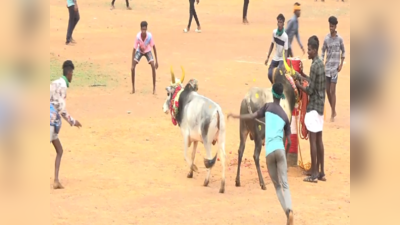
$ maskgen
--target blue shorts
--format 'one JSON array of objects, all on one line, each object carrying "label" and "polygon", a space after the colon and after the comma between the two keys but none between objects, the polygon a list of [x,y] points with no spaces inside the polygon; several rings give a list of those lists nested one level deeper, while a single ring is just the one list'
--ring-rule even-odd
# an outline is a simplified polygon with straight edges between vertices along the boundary
[{"label": "blue shorts", "polygon": [[142,53],[139,51],[137,49],[135,55],[134,60],[138,63],[139,63],[142,57],[145,56],[149,64],[154,61],[154,59],[151,51],[150,51],[146,53]]}]

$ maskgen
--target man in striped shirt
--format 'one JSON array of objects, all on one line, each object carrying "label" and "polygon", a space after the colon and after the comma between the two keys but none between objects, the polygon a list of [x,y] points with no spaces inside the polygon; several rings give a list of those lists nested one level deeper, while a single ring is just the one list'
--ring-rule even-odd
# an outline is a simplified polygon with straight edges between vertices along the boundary
[{"label": "man in striped shirt", "polygon": [[275,44],[276,46],[276,53],[269,67],[268,72],[268,77],[272,85],[273,82],[272,77],[274,68],[278,68],[282,67],[283,63],[283,51],[284,49],[286,53],[288,49],[288,36],[285,31],[284,27],[285,17],[281,14],[279,14],[277,18],[278,26],[278,28],[273,31],[272,41],[268,55],[268,57],[266,61],[265,60],[265,65],[267,65]]},{"label": "man in striped shirt", "polygon": [[325,58],[325,53],[327,52],[325,67],[325,71],[327,79],[326,80],[326,89],[328,97],[329,102],[331,106],[332,111],[331,118],[331,122],[334,122],[335,117],[337,116],[336,109],[336,86],[338,79],[338,74],[342,69],[345,57],[345,49],[343,40],[336,30],[338,22],[337,18],[333,16],[329,17],[330,33],[325,38],[322,50],[322,60],[326,59]]}]

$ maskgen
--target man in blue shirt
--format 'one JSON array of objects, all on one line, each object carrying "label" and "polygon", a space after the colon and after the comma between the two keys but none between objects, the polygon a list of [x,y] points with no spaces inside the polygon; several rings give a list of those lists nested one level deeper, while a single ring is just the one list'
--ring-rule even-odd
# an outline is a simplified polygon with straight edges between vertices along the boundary
[{"label": "man in blue shirt", "polygon": [[288,117],[283,109],[280,105],[280,99],[285,99],[283,92],[283,83],[275,83],[272,88],[273,98],[273,103],[267,103],[255,113],[244,115],[237,115],[229,114],[228,119],[231,117],[244,120],[251,120],[265,118],[265,130],[266,158],[269,175],[274,184],[279,201],[286,214],[289,225],[293,225],[293,215],[291,197],[288,183],[286,153],[290,147],[291,143],[290,138],[287,138],[288,142],[287,148],[285,153],[284,141],[285,143],[284,137],[290,137],[291,133],[290,123]]},{"label": "man in blue shirt", "polygon": [[80,18],[77,2],[76,0],[67,0],[67,6],[69,13],[69,19],[67,32],[66,41],[66,45],[68,45],[71,43],[75,43],[75,41],[72,37],[73,32]]}]

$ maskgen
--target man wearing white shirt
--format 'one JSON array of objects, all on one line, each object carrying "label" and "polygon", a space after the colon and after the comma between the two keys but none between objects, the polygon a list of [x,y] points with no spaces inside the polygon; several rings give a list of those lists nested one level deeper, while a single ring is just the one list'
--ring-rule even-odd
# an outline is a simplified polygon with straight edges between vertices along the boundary
[{"label": "man wearing white shirt", "polygon": [[273,31],[272,43],[271,44],[267,60],[265,61],[265,65],[267,65],[269,61],[269,59],[274,47],[275,44],[276,46],[276,53],[273,59],[272,60],[268,70],[268,77],[272,85],[273,82],[272,77],[274,68],[281,67],[282,67],[283,63],[283,51],[287,52],[288,48],[288,36],[285,31],[284,27],[285,17],[281,14],[279,14],[277,18],[278,26],[278,28]]}]

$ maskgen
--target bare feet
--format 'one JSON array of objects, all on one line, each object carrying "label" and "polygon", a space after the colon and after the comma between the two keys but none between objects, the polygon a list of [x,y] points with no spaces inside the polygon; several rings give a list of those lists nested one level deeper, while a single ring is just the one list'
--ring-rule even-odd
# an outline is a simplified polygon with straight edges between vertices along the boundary
[{"label": "bare feet", "polygon": [[335,122],[335,118],[337,115],[337,114],[335,111],[333,114],[332,112],[331,121],[331,122]]},{"label": "bare feet", "polygon": [[59,181],[54,181],[53,186],[54,189],[64,189],[64,188]]},{"label": "bare feet", "polygon": [[112,10],[116,8],[113,6],[109,9]]},{"label": "bare feet", "polygon": [[131,7],[127,7],[127,10],[132,10],[132,8]]},{"label": "bare feet", "polygon": [[156,89],[153,89],[153,95],[156,95]]},{"label": "bare feet", "polygon": [[135,94],[135,90],[134,88],[130,94]]},{"label": "bare feet", "polygon": [[244,20],[243,18],[243,24],[249,24],[248,20],[247,19],[246,17]]},{"label": "bare feet", "polygon": [[293,219],[294,216],[292,211],[290,211],[288,217],[287,225],[293,225],[293,223],[294,217]]}]

